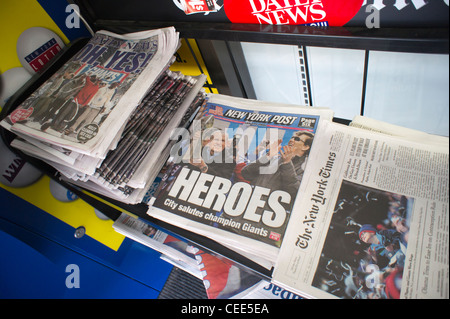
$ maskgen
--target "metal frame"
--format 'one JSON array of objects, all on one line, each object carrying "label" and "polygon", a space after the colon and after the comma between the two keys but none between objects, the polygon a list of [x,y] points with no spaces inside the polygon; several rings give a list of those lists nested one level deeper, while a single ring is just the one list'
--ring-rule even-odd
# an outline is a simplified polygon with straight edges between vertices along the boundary
[{"label": "metal frame", "polygon": [[256,95],[252,83],[240,42],[215,40],[197,40],[197,44],[201,52],[202,56],[212,80],[219,92],[223,94],[252,99],[256,99]]},{"label": "metal frame", "polygon": [[370,29],[363,27],[316,27],[296,25],[266,25],[219,23],[159,22],[137,21],[97,20],[93,22],[94,29],[106,29],[119,33],[163,27],[173,26],[180,32],[180,36],[187,38],[232,41],[270,43],[355,49],[400,52],[423,53],[432,53],[449,54],[449,35],[448,28],[376,28]]}]

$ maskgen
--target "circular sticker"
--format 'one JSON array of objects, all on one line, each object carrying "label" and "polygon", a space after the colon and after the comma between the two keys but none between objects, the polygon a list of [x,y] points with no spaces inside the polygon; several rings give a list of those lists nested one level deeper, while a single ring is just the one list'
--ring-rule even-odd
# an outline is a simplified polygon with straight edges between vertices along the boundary
[{"label": "circular sticker", "polygon": [[2,139],[0,139],[0,183],[7,186],[17,188],[26,187],[31,185],[38,181],[42,177],[43,173],[20,157],[13,153],[4,143]]},{"label": "circular sticker", "polygon": [[88,124],[81,128],[77,136],[78,141],[79,141],[82,143],[84,143],[90,140],[96,136],[98,132],[99,128],[100,127],[96,124]]},{"label": "circular sticker", "polygon": [[316,23],[325,23],[330,26],[342,26],[352,19],[360,9],[365,0],[244,0],[240,1],[232,0],[224,0],[224,10],[229,20],[234,23],[242,23],[265,24],[281,25],[285,24],[294,25],[298,25]]},{"label": "circular sticker", "polygon": [[31,108],[25,109],[20,108],[15,110],[11,113],[10,118],[11,122],[14,123],[26,120],[32,114],[34,110],[33,107],[29,107]]}]

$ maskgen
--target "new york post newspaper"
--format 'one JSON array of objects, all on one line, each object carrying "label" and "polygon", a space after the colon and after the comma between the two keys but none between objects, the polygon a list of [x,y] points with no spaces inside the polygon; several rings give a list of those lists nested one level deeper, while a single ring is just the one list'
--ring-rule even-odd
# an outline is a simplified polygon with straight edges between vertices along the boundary
[{"label": "new york post newspaper", "polygon": [[200,111],[190,130],[178,134],[183,137],[175,146],[172,156],[166,164],[164,177],[148,212],[149,215],[209,237],[228,247],[243,253],[269,261],[269,270],[275,260],[284,236],[285,229],[291,215],[306,164],[309,160],[309,151],[314,143],[314,136],[319,122],[323,119],[331,119],[333,112],[326,108],[303,107],[236,98],[220,95],[210,95],[208,101]]}]

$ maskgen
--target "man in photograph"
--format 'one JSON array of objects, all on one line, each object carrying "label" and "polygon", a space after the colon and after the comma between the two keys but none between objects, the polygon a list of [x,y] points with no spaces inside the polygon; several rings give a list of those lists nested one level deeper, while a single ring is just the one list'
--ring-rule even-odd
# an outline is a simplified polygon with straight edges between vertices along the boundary
[{"label": "man in photograph", "polygon": [[281,147],[281,141],[277,140],[269,143],[267,154],[261,156],[255,161],[250,163],[243,167],[241,173],[244,178],[252,184],[258,186],[274,189],[286,190],[294,199],[295,197],[303,176],[305,166],[314,136],[312,133],[301,131],[295,131],[287,145]]}]

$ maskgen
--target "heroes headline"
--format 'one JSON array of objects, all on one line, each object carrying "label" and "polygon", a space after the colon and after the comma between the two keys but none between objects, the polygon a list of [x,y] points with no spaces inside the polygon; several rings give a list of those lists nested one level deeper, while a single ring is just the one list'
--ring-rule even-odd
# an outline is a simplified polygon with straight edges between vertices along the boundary
[{"label": "heroes headline", "polygon": [[[291,196],[288,192],[280,190],[272,190],[268,188],[257,186],[252,187],[249,183],[241,182],[233,183],[228,179],[183,167],[180,172],[170,190],[168,196],[197,206],[197,207],[215,211],[211,213],[207,213],[187,205],[182,205],[168,197],[163,204],[173,210],[178,210],[208,221],[216,222],[223,226],[238,229],[275,240],[279,240],[281,235],[275,232],[271,232],[263,227],[256,227],[251,223],[261,223],[271,229],[282,227],[287,219],[287,212],[283,204],[290,205]],[[222,212],[231,217],[240,217],[249,223],[241,223],[232,219],[216,215],[215,212]]]}]

